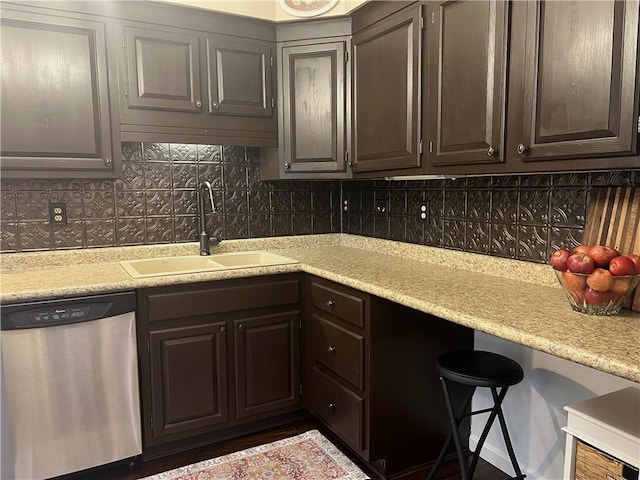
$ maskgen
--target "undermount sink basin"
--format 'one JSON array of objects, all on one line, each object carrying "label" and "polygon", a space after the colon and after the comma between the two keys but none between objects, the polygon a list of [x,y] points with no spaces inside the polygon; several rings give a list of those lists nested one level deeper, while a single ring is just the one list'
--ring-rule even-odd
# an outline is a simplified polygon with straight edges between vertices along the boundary
[{"label": "undermount sink basin", "polygon": [[262,267],[297,263],[299,261],[265,251],[253,251],[249,252],[240,252],[217,254],[209,256],[183,256],[136,260],[122,261],[120,263],[130,276],[134,278],[193,273],[243,268]]}]

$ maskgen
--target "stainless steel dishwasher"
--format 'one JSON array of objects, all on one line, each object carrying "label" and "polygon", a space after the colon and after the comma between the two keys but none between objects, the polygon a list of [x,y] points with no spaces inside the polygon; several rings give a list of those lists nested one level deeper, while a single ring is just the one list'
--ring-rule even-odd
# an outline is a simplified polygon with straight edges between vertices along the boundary
[{"label": "stainless steel dishwasher", "polygon": [[141,453],[141,436],[135,318],[135,293],[128,292],[49,301],[4,305],[1,312],[2,384],[2,478],[27,479],[42,479],[78,471],[124,459],[133,458]]}]

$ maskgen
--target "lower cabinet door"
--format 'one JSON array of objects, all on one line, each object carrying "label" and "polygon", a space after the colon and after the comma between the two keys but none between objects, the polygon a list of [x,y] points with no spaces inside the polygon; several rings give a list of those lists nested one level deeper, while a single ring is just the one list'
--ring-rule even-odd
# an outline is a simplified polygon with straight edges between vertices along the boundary
[{"label": "lower cabinet door", "polygon": [[149,336],[152,400],[152,426],[154,439],[165,437],[171,435],[175,438],[187,437],[198,431],[204,432],[209,427],[226,422],[228,418],[226,324],[225,322],[216,322],[202,325],[151,331]]},{"label": "lower cabinet door", "polygon": [[312,374],[312,385],[313,393],[311,403],[311,409],[318,416],[343,440],[359,452],[363,450],[364,399],[349,389],[340,384],[321,371],[318,367],[314,366]]},{"label": "lower cabinet door", "polygon": [[236,391],[236,414],[238,418],[243,418],[298,406],[300,402],[299,357],[299,311],[285,312],[238,319],[234,320]]}]

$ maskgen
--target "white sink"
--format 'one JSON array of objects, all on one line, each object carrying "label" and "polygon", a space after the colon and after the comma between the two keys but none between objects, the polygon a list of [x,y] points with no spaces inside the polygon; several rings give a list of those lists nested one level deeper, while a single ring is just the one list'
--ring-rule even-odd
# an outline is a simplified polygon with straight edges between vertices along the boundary
[{"label": "white sink", "polygon": [[183,256],[148,259],[121,261],[122,267],[134,278],[142,278],[158,276],[205,272],[210,271],[271,266],[297,263],[299,261],[265,251],[251,251],[249,252],[238,252],[219,254],[208,256]]}]

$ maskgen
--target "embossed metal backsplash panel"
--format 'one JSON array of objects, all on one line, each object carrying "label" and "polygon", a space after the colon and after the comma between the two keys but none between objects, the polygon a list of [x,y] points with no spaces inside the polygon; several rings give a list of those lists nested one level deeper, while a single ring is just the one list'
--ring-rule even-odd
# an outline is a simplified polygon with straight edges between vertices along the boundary
[{"label": "embossed metal backsplash panel", "polygon": [[[208,215],[208,228],[224,239],[340,232],[340,214],[339,207],[340,183],[333,182],[260,182],[259,177],[259,150],[255,148],[155,143],[123,143],[123,177],[116,180],[3,180],[1,190],[1,236],[0,249],[5,252],[116,246],[197,241],[196,185],[206,179],[213,184],[218,213]],[[66,203],[68,223],[64,225],[50,225],[48,217],[48,203]]]},{"label": "embossed metal backsplash panel", "polygon": [[413,181],[365,181],[343,183],[343,232],[535,262],[546,263],[552,251],[559,247],[569,247],[580,243],[584,231],[586,211],[591,190],[599,186],[614,185],[628,186],[640,184],[640,172],[623,171],[606,173],[560,174],[462,178],[458,179]]},{"label": "embossed metal backsplash panel", "polygon": [[[608,185],[637,185],[640,181],[640,172],[483,177],[449,180],[405,181],[283,181],[261,182],[259,178],[259,150],[255,148],[129,142],[123,144],[123,178],[115,180],[4,179],[1,186],[0,215],[0,251],[5,252],[82,248],[197,241],[196,186],[205,179],[213,183],[219,213],[208,216],[209,228],[225,239],[336,232],[350,233],[544,263],[554,248],[579,243],[583,234],[589,194],[593,187]],[[52,226],[48,218],[48,203],[66,203],[68,224]],[[423,206],[425,219],[419,218]],[[385,212],[376,212],[382,204]]]}]

